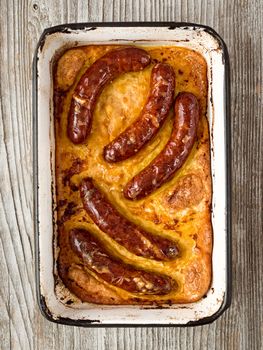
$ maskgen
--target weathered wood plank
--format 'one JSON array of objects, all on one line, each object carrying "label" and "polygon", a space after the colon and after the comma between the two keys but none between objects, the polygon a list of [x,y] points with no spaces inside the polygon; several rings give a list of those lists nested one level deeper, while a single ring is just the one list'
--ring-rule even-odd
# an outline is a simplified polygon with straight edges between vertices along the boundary
[{"label": "weathered wood plank", "polygon": [[[262,349],[263,315],[262,202],[262,71],[262,39],[260,34],[263,8],[261,2],[256,0],[216,1],[206,0],[163,0],[112,0],[71,0],[16,1],[1,0],[0,41],[1,45],[0,86],[1,94],[0,107],[0,192],[1,196],[0,203],[0,269],[2,280],[0,287],[0,349],[142,349],[257,349]],[[218,320],[211,325],[194,328],[152,328],[88,329],[59,326],[46,321],[40,314],[36,304],[34,283],[32,201],[32,147],[31,66],[33,54],[37,41],[44,28],[64,22],[82,22],[86,21],[189,21],[210,25],[222,35],[228,45],[231,61],[232,160],[233,226],[233,300],[231,308]]]}]

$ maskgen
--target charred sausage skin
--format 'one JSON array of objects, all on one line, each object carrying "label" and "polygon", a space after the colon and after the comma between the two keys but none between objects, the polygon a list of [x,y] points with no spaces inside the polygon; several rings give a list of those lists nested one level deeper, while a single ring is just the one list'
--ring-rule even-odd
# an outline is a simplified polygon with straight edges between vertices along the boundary
[{"label": "charred sausage skin", "polygon": [[84,264],[101,278],[107,282],[115,286],[123,289],[132,293],[157,294],[161,295],[169,293],[172,289],[175,283],[171,278],[148,272],[134,268],[115,259],[110,256],[100,242],[88,231],[81,229],[74,229],[69,232],[69,239],[72,250],[81,258]]},{"label": "charred sausage skin", "polygon": [[145,106],[136,121],[131,125],[116,138],[104,148],[104,159],[108,162],[117,162],[122,161],[136,154],[146,143],[152,139],[161,127],[171,108],[173,100],[175,85],[175,75],[173,69],[170,65],[163,63],[157,63],[153,68],[151,73],[150,90]]},{"label": "charred sausage skin", "polygon": [[140,199],[145,197],[160,187],[171,178],[174,174],[184,163],[193,147],[195,141],[199,117],[199,106],[197,98],[192,93],[182,92],[177,97],[175,103],[175,119],[171,137],[162,151],[149,165],[128,182],[124,189],[124,196],[128,199],[135,200]]},{"label": "charred sausage skin", "polygon": [[76,145],[85,141],[90,132],[92,124],[93,113],[97,100],[105,85],[110,82],[118,76],[123,73],[143,70],[150,62],[150,55],[145,51],[141,49],[133,47],[129,47],[125,48],[117,49],[107,53],[90,66],[83,75],[74,90],[68,115],[68,126],[67,131],[69,139]]},{"label": "charred sausage skin", "polygon": [[86,178],[82,180],[80,187],[80,193],[84,208],[96,225],[111,238],[131,252],[137,255],[156,260],[168,260],[176,258],[178,254],[178,249],[175,243],[168,239],[154,235],[143,230],[133,223],[128,220],[116,210],[103,193],[95,185],[91,178]]}]

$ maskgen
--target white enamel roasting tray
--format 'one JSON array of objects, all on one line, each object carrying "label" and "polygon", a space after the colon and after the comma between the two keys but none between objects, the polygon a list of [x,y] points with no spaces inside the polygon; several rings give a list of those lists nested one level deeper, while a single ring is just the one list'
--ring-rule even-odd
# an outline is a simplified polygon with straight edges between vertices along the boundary
[{"label": "white enamel roasting tray", "polygon": [[[223,41],[213,29],[204,26],[188,23],[83,23],[56,26],[45,30],[40,39],[36,50],[33,67],[34,180],[34,206],[36,253],[36,275],[38,300],[41,311],[46,318],[57,323],[84,326],[133,326],[198,325],[212,322],[230,305],[231,281],[230,192],[230,162],[229,65],[227,49]],[[65,48],[81,45],[111,43],[141,45],[168,45],[181,46],[196,50],[205,57],[208,68],[208,102],[207,117],[209,122],[211,147],[211,163],[213,194],[212,203],[213,244],[212,265],[212,284],[205,298],[191,304],[181,304],[164,307],[134,306],[104,306],[85,303],[67,305],[59,300],[59,296],[54,267],[54,256],[56,240],[55,212],[56,204],[54,195],[55,173],[55,151],[53,109],[53,83],[52,70],[54,57]]]}]

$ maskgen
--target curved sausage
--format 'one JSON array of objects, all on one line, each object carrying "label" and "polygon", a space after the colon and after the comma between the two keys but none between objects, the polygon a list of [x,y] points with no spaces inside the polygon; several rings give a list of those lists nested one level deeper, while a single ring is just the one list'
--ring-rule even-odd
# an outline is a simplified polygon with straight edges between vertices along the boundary
[{"label": "curved sausage", "polygon": [[155,273],[151,273],[136,269],[128,265],[110,257],[99,241],[94,238],[88,231],[80,229],[74,229],[70,231],[69,236],[70,243],[73,250],[83,261],[86,266],[107,282],[115,286],[133,293],[154,294],[158,294],[162,295],[170,292],[175,284],[175,281],[168,277],[161,276]]},{"label": "curved sausage", "polygon": [[150,62],[150,55],[142,49],[131,47],[111,51],[93,63],[82,76],[75,89],[72,98],[68,118],[68,136],[73,143],[78,144],[84,141],[91,130],[93,113],[97,99],[105,85],[109,83],[119,75],[126,72],[139,71],[145,68]]},{"label": "curved sausage", "polygon": [[128,182],[124,189],[124,196],[128,199],[134,200],[142,198],[148,195],[160,187],[171,178],[178,169],[183,165],[189,154],[194,144],[199,118],[199,106],[197,98],[192,93],[183,92],[178,95],[175,102],[175,119],[172,133],[168,142],[160,154],[144,169]]},{"label": "curved sausage", "polygon": [[129,221],[116,210],[104,195],[94,184],[91,178],[87,178],[82,180],[80,187],[80,193],[85,210],[97,226],[104,232],[118,243],[124,246],[126,249],[135,254],[147,258],[159,260],[165,260],[174,259],[178,254],[178,250],[176,244],[168,239],[156,236],[141,229],[136,225]]},{"label": "curved sausage", "polygon": [[175,76],[173,68],[170,65],[162,63],[158,63],[152,68],[150,87],[150,92],[146,103],[138,119],[116,138],[104,148],[104,157],[107,162],[118,162],[126,159],[134,155],[150,140],[154,137],[162,125],[169,112],[172,105],[175,86]]}]

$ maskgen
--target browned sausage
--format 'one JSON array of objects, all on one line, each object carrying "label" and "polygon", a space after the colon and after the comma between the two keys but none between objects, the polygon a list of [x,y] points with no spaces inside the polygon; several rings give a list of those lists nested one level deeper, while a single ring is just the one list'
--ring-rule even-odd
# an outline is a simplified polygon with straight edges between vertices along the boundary
[{"label": "browned sausage", "polygon": [[78,144],[84,141],[91,130],[93,113],[97,99],[105,85],[110,82],[122,73],[133,71],[139,71],[145,68],[150,62],[150,57],[148,53],[141,49],[132,47],[128,47],[111,51],[93,63],[86,71],[81,78],[74,91],[71,102],[68,118],[68,136],[73,143]]},{"label": "browned sausage", "polygon": [[80,192],[84,207],[90,217],[101,230],[106,233],[119,244],[123,245],[126,249],[135,254],[147,258],[159,260],[163,260],[174,259],[178,254],[178,250],[176,244],[168,239],[156,236],[141,229],[136,225],[129,221],[116,210],[101,191],[95,186],[91,178],[87,178],[82,180],[80,187]]},{"label": "browned sausage", "polygon": [[162,276],[155,273],[151,273],[136,269],[109,256],[107,252],[100,242],[91,234],[88,231],[79,229],[72,229],[69,236],[71,246],[74,252],[82,259],[84,264],[107,282],[115,286],[133,293],[154,294],[159,294],[161,295],[169,293],[175,285],[175,281],[168,277]]},{"label": "browned sausage", "polygon": [[199,117],[199,105],[196,97],[192,93],[183,92],[177,96],[175,104],[175,119],[172,133],[168,142],[162,151],[149,165],[133,178],[128,183],[124,189],[124,195],[127,199],[131,199],[133,200],[142,198],[148,195],[168,181],[174,174],[184,163],[188,156],[192,148],[195,141],[196,134]]},{"label": "browned sausage", "polygon": [[149,95],[146,103],[138,119],[116,138],[104,148],[104,157],[107,162],[118,162],[126,159],[137,153],[147,142],[153,138],[163,123],[168,114],[172,104],[175,86],[175,75],[173,69],[170,65],[162,63],[158,63],[152,69]]}]

